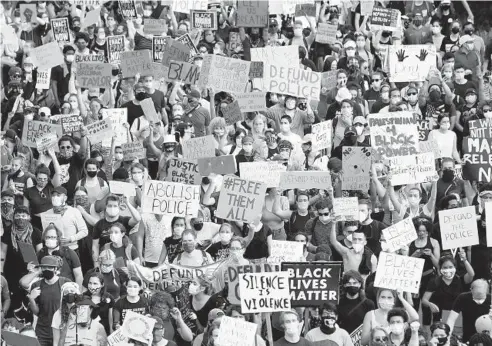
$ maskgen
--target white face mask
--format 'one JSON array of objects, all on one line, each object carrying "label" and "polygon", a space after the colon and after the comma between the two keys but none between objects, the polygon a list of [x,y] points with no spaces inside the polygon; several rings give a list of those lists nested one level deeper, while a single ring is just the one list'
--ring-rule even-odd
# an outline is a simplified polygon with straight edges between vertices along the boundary
[{"label": "white face mask", "polygon": [[409,204],[412,205],[418,205],[419,201],[420,200],[416,197],[409,197],[408,200]]},{"label": "white face mask", "polygon": [[185,228],[184,226],[175,226],[173,230],[173,233],[177,236],[181,237],[182,233],[184,232]]},{"label": "white face mask", "polygon": [[438,27],[432,27],[432,33],[435,35],[439,34],[441,31],[442,30]]},{"label": "white face mask", "polygon": [[63,200],[63,196],[53,196],[52,199],[52,206],[55,207],[59,207],[63,206],[64,202]]},{"label": "white face mask", "polygon": [[347,56],[347,57],[351,57],[355,56],[355,50],[351,49],[349,49],[345,51]]},{"label": "white face mask", "polygon": [[45,242],[46,247],[50,249],[53,249],[57,247],[58,246],[57,244],[57,240],[55,239],[46,239]]},{"label": "white face mask", "polygon": [[390,326],[390,332],[396,335],[401,335],[403,333],[404,329],[404,328],[403,324],[399,323],[395,324],[391,324]]},{"label": "white face mask", "polygon": [[294,29],[294,36],[297,37],[302,37],[302,29]]},{"label": "white face mask", "polygon": [[119,213],[119,208],[117,207],[107,207],[106,210],[106,214],[110,217],[114,217],[118,215]]},{"label": "white face mask", "polygon": [[285,334],[290,335],[297,335],[299,331],[299,327],[298,323],[294,323],[292,322],[290,323],[285,328]]},{"label": "white face mask", "polygon": [[354,252],[359,253],[363,252],[364,246],[363,244],[352,244],[352,246],[354,250]]},{"label": "white face mask", "polygon": [[359,222],[361,222],[361,223],[365,221],[367,218],[368,216],[369,215],[364,212],[359,212]]},{"label": "white face mask", "polygon": [[152,11],[150,10],[144,10],[143,13],[145,17],[150,17],[152,15]]},{"label": "white face mask", "polygon": [[123,156],[124,158],[123,154],[115,154],[115,159],[119,161],[123,160]]},{"label": "white face mask", "polygon": [[228,242],[230,241],[232,237],[232,233],[226,232],[224,233],[220,233],[220,238],[222,242]]},{"label": "white face mask", "polygon": [[188,293],[191,295],[195,295],[199,293],[200,291],[200,286],[199,286],[194,283],[193,283],[189,285]]},{"label": "white face mask", "polygon": [[360,126],[357,126],[355,127],[357,135],[360,136],[362,135],[363,131],[364,128]]},{"label": "white face mask", "polygon": [[122,234],[111,233],[110,236],[110,240],[114,243],[120,243],[122,239]]},{"label": "white face mask", "polygon": [[484,118],[488,119],[492,119],[492,111],[491,111],[484,113]]},{"label": "white face mask", "polygon": [[74,60],[74,55],[66,55],[65,59],[66,59],[67,62],[73,62]]},{"label": "white face mask", "polygon": [[441,272],[442,276],[446,279],[448,279],[448,280],[453,278],[456,272],[456,269],[442,269]]},{"label": "white face mask", "polygon": [[353,237],[352,234],[350,234],[346,236],[346,239],[350,242],[352,242]]},{"label": "white face mask", "polygon": [[394,307],[394,303],[390,303],[384,300],[379,300],[378,303],[379,307],[384,310],[390,310]]}]

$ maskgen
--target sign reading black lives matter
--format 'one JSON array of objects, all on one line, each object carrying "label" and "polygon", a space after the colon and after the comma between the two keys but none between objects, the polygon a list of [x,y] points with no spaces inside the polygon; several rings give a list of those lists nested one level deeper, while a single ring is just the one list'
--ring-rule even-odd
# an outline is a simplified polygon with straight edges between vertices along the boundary
[{"label": "sign reading black lives matter", "polygon": [[324,302],[329,301],[338,303],[339,297],[339,281],[341,277],[341,262],[310,263],[300,262],[283,262],[280,269],[289,273],[289,287],[292,307],[303,306],[318,306]]}]

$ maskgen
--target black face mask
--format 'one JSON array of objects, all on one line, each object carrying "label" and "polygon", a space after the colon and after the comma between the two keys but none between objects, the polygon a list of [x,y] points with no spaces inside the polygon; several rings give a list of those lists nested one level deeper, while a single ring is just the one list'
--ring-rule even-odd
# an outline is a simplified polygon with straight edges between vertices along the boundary
[{"label": "black face mask", "polygon": [[78,32],[80,31],[81,27],[77,26],[74,26],[73,29],[73,31],[77,33]]},{"label": "black face mask", "polygon": [[87,171],[87,176],[93,178],[97,175],[97,171]]},{"label": "black face mask", "polygon": [[141,101],[147,98],[148,96],[146,92],[140,92],[135,95],[136,100]]},{"label": "black face mask", "polygon": [[382,37],[387,38],[391,35],[391,32],[383,31],[382,33]]},{"label": "black face mask", "polygon": [[418,19],[419,20],[415,19],[411,22],[417,27],[420,27],[422,24],[422,20]]},{"label": "black face mask", "polygon": [[63,301],[69,304],[72,304],[76,302],[78,297],[78,295],[74,293],[69,293],[65,295],[64,294]]},{"label": "black face mask", "polygon": [[450,169],[445,169],[447,170],[443,170],[442,175],[442,179],[443,181],[448,183],[454,180],[455,174],[454,170]]},{"label": "black face mask", "polygon": [[474,29],[466,29],[465,32],[466,35],[473,35],[474,33]]},{"label": "black face mask", "polygon": [[210,178],[208,177],[202,177],[202,184],[206,185],[210,184]]},{"label": "black face mask", "polygon": [[452,27],[451,32],[454,34],[458,34],[460,32],[460,28],[456,27]]},{"label": "black face mask", "polygon": [[357,141],[357,136],[355,135],[344,136],[346,143],[347,141],[347,144],[351,145],[355,145]]},{"label": "black face mask", "polygon": [[442,10],[446,11],[450,9],[450,6],[448,5],[443,5],[441,6]]},{"label": "black face mask", "polygon": [[298,108],[300,110],[305,111],[307,108],[307,104],[305,103],[299,103]]},{"label": "black face mask", "polygon": [[[328,318],[323,318],[322,316],[322,324],[320,325],[320,329],[323,333],[328,334],[332,334],[336,331],[335,322],[333,322],[334,320],[332,317]],[[332,327],[328,326],[328,324],[332,324],[327,322],[330,321],[331,321],[333,325]]]},{"label": "black face mask", "polygon": [[51,280],[54,277],[55,273],[53,271],[49,270],[43,270],[42,273],[42,277],[47,280]]},{"label": "black face mask", "polygon": [[203,223],[195,223],[193,226],[195,230],[200,231],[203,227]]},{"label": "black face mask", "polygon": [[260,37],[259,33],[251,33],[250,36],[251,39],[254,40],[258,40]]},{"label": "black face mask", "polygon": [[446,344],[448,339],[447,337],[441,337],[436,339],[438,340],[437,345],[441,346]]},{"label": "black face mask", "polygon": [[352,296],[357,295],[355,294],[359,293],[360,288],[355,286],[347,286],[349,287],[345,287],[345,291],[348,292],[346,293]]}]

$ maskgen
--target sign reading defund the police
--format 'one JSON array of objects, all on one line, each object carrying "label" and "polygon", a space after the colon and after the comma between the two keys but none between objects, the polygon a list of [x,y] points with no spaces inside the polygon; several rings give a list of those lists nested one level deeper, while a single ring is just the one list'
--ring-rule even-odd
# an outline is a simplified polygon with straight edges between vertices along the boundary
[{"label": "sign reading defund the police", "polygon": [[186,216],[196,217],[198,212],[200,191],[198,185],[189,185],[185,184],[162,181],[147,180],[144,184],[142,196],[142,211],[155,214],[159,214],[179,216],[185,217]]},{"label": "sign reading defund the police", "polygon": [[374,287],[385,288],[395,290],[400,290],[412,293],[418,293],[420,285],[425,259],[405,256],[385,252],[381,252],[379,258],[374,285]]},{"label": "sign reading defund the police", "polygon": [[265,272],[263,273],[247,273],[239,276],[239,280],[241,307],[242,313],[275,312],[282,311],[287,311],[291,309],[289,286],[289,273],[285,272]]},{"label": "sign reading defund the police", "polygon": [[474,206],[468,206],[470,207],[459,208],[439,211],[439,222],[441,231],[442,245],[443,250],[454,249],[475,245],[479,243],[477,224],[475,210]]},{"label": "sign reading defund the police", "polygon": [[341,274],[341,262],[321,263],[289,262],[283,262],[281,266],[282,271],[286,271],[289,275],[289,286],[291,301],[291,306],[319,306],[322,302],[331,301],[338,303],[339,297],[339,282]]}]

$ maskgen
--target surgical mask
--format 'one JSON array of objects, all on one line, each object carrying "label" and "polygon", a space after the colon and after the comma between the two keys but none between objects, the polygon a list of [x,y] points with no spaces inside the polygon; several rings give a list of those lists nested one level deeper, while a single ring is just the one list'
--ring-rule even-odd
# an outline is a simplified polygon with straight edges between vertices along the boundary
[{"label": "surgical mask", "polygon": [[401,335],[403,333],[404,329],[404,328],[403,324],[399,323],[395,324],[392,324],[388,327],[390,327],[391,334],[392,333],[396,335]]},{"label": "surgical mask", "polygon": [[200,291],[200,286],[195,284],[196,283],[192,283],[192,285],[191,283],[188,289],[188,293],[191,295],[195,295],[199,293]]},{"label": "surgical mask", "polygon": [[285,334],[290,335],[296,335],[300,332],[299,331],[298,323],[291,322],[290,324],[285,327]]},{"label": "surgical mask", "polygon": [[122,239],[122,234],[119,234],[114,233],[110,234],[110,240],[114,243],[120,243]]},{"label": "surgical mask", "polygon": [[359,253],[363,252],[364,246],[363,244],[352,244],[352,246],[354,250],[354,252]]},{"label": "surgical mask", "polygon": [[365,47],[365,41],[357,41],[356,44],[358,48],[362,48]]},{"label": "surgical mask", "polygon": [[138,288],[127,288],[127,292],[128,296],[130,296],[135,297],[139,295],[139,293],[140,289]]},{"label": "surgical mask", "polygon": [[27,114],[24,116],[26,120],[33,120],[34,116],[34,114],[32,113],[28,113],[30,114]]},{"label": "surgical mask", "polygon": [[183,243],[183,248],[186,252],[190,253],[194,251],[195,249],[195,243]]},{"label": "surgical mask", "polygon": [[361,223],[367,220],[368,216],[368,214],[364,212],[359,212],[359,222],[361,222]]},{"label": "surgical mask", "polygon": [[228,242],[230,241],[232,237],[232,233],[226,232],[224,233],[220,233],[220,238],[222,242]]},{"label": "surgical mask", "polygon": [[124,154],[117,153],[119,154],[115,154],[115,159],[119,161],[122,161],[124,156],[122,155]]},{"label": "surgical mask", "polygon": [[24,70],[26,73],[32,73],[33,68],[31,67],[25,67]]},{"label": "surgical mask", "polygon": [[455,268],[451,269],[441,269],[441,274],[443,277],[444,278],[449,280],[453,278],[455,276],[456,270]]},{"label": "surgical mask", "polygon": [[54,271],[50,270],[43,270],[42,273],[42,277],[47,280],[51,280],[55,275]]},{"label": "surgical mask", "polygon": [[55,239],[46,239],[45,242],[46,247],[50,249],[53,249],[57,247],[58,245],[57,240]]},{"label": "surgical mask", "polygon": [[450,126],[450,124],[448,123],[444,123],[440,125],[440,129],[445,130],[449,130]]},{"label": "surgical mask", "polygon": [[357,136],[361,136],[363,132],[364,128],[361,126],[357,126],[355,127],[357,135]]},{"label": "surgical mask", "polygon": [[181,237],[182,233],[184,232],[185,228],[184,226],[175,226],[173,230],[174,235],[179,236],[177,237]]},{"label": "surgical mask", "polygon": [[302,37],[302,29],[294,29],[294,36],[297,37]]},{"label": "surgical mask", "polygon": [[355,50],[353,49],[349,49],[345,50],[345,52],[347,57],[351,57],[355,56]]},{"label": "surgical mask", "polygon": [[152,11],[150,10],[144,10],[143,13],[144,17],[150,17],[152,15]]},{"label": "surgical mask", "polygon": [[67,62],[73,62],[74,60],[74,55],[66,55],[65,59],[66,59]]},{"label": "surgical mask", "polygon": [[110,217],[116,217],[119,213],[119,208],[117,207],[107,207],[105,211],[106,211],[106,214]]},{"label": "surgical mask", "polygon": [[482,113],[484,114],[484,118],[488,119],[492,119],[492,111],[490,111]]},{"label": "surgical mask", "polygon": [[52,199],[52,206],[55,207],[59,207],[63,206],[64,202],[63,200],[63,196],[53,196]]},{"label": "surgical mask", "polygon": [[390,310],[394,307],[394,303],[389,303],[383,300],[379,300],[378,303],[379,307],[384,310]]},{"label": "surgical mask", "polygon": [[101,267],[101,272],[104,273],[108,273],[112,271],[113,270],[113,266],[101,266],[100,269]]},{"label": "surgical mask", "polygon": [[465,99],[468,104],[474,104],[476,102],[477,98],[477,96],[473,95],[468,95],[470,96],[466,96]]},{"label": "surgical mask", "polygon": [[97,177],[96,176],[98,172],[96,171],[87,171],[87,176],[91,178]]},{"label": "surgical mask", "polygon": [[439,27],[432,27],[432,33],[435,35],[439,34],[441,32],[441,28]]}]

